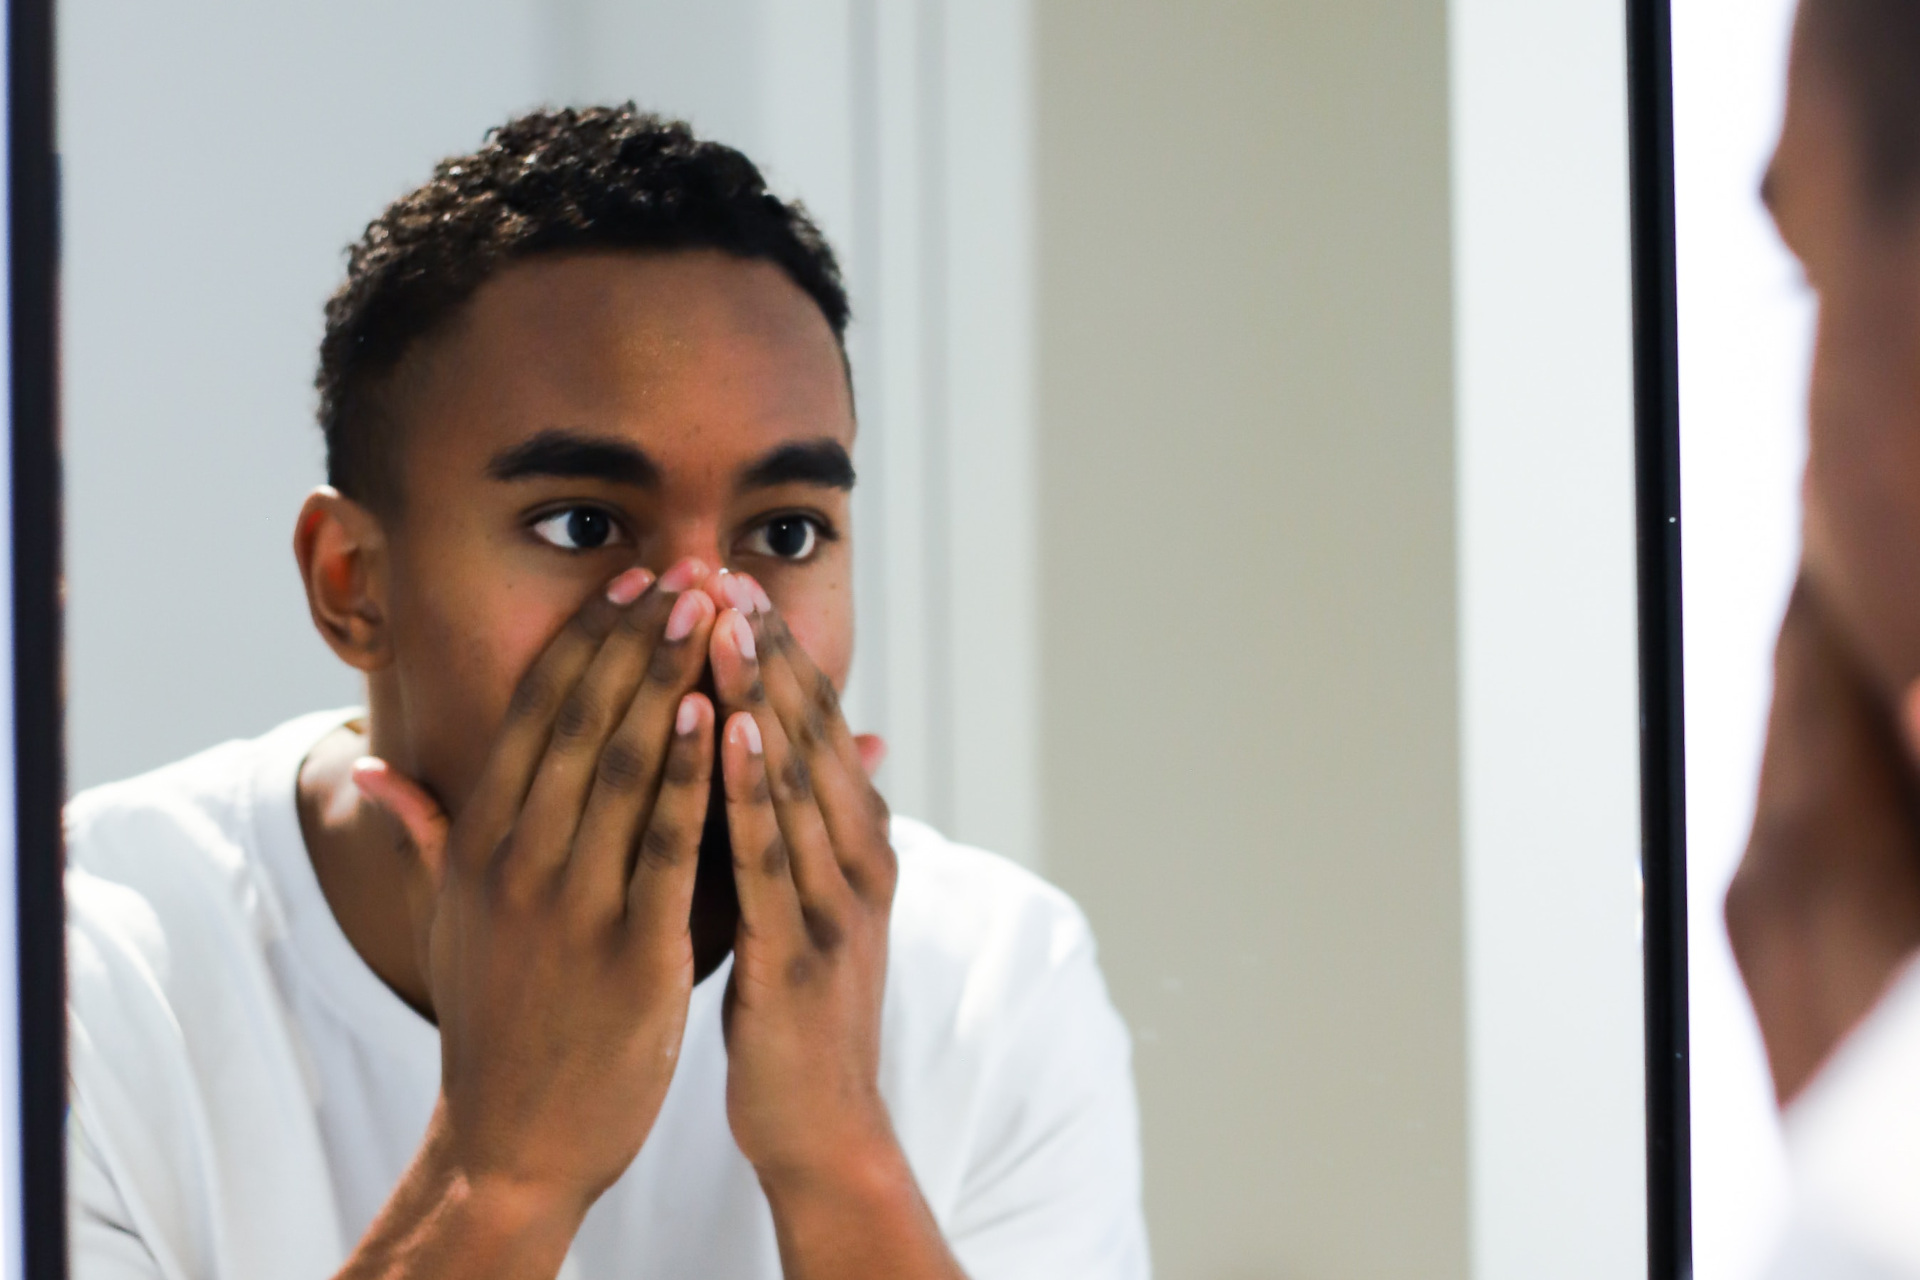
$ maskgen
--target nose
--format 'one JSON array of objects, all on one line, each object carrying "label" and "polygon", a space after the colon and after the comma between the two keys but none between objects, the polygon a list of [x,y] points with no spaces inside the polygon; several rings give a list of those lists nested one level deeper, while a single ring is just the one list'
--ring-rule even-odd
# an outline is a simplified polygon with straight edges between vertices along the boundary
[{"label": "nose", "polygon": [[719,524],[714,521],[686,521],[661,528],[645,549],[644,563],[657,574],[664,575],[674,566],[689,559],[698,561],[710,571],[727,567],[728,548],[724,544]]}]

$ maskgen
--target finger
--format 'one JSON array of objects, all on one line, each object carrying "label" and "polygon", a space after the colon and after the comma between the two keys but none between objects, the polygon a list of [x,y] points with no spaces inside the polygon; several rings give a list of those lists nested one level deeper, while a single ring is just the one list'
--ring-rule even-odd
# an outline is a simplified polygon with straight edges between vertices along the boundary
[{"label": "finger", "polygon": [[780,951],[797,947],[805,932],[797,890],[789,873],[789,853],[774,813],[766,775],[761,733],[752,715],[740,711],[727,718],[721,756],[729,836],[743,934]]},{"label": "finger", "polygon": [[[639,582],[650,586],[651,574],[641,569],[624,572],[609,583],[608,591],[594,594],[566,623],[519,680],[471,801],[475,821],[491,834],[503,835],[520,810],[546,747],[555,715],[626,607],[615,601]],[[476,848],[489,848],[492,841],[480,841]]]},{"label": "finger", "polygon": [[[673,589],[701,571],[695,562],[683,562],[621,613],[601,647],[555,714],[549,739],[516,824],[514,839],[502,849],[509,862],[502,869],[509,881],[521,885],[543,883],[567,863],[603,753],[661,646],[687,649],[692,630],[712,605],[701,591]],[[655,750],[650,759],[656,769],[663,754]],[[650,790],[652,777],[636,780]],[[672,715],[670,702],[662,719]]]},{"label": "finger", "polygon": [[629,937],[642,948],[677,944],[687,936],[710,784],[713,755],[713,708],[704,695],[689,692],[678,701],[662,782],[639,845],[625,897]]},{"label": "finger", "polygon": [[676,744],[676,719],[685,712],[684,700],[704,673],[715,609],[706,594],[692,588],[678,597],[636,688],[630,694],[620,722],[599,751],[591,785],[572,842],[567,871],[568,888],[584,911],[617,916],[623,911],[634,849],[661,787]]},{"label": "finger", "polygon": [[751,714],[763,745],[763,764],[776,820],[790,855],[790,872],[816,941],[836,933],[836,917],[844,909],[849,889],[815,796],[812,765],[789,741],[780,719],[767,700],[752,629],[739,612],[730,609],[717,625],[710,649],[716,689],[726,710]]},{"label": "finger", "polygon": [[373,757],[363,757],[354,763],[351,776],[357,788],[369,799],[384,809],[398,821],[428,871],[436,890],[444,874],[448,818],[441,806],[424,789],[383,760]]},{"label": "finger", "polygon": [[858,744],[845,724],[831,680],[820,672],[777,615],[771,610],[754,614],[753,625],[760,652],[759,673],[765,695],[801,763],[800,776],[808,778],[815,809],[820,814],[843,879],[863,890],[890,883],[892,855],[887,839],[885,804],[870,781]]},{"label": "finger", "polygon": [[873,777],[883,765],[887,757],[889,748],[884,738],[876,734],[858,734],[853,738],[860,758],[861,766],[869,778]]}]

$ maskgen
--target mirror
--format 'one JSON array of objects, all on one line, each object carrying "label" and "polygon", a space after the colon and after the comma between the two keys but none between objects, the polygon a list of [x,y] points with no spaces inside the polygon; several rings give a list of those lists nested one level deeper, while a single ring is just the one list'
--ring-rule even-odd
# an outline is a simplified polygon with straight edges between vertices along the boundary
[{"label": "mirror", "polygon": [[[65,524],[75,1102],[69,1131],[76,1275],[321,1275],[407,1256],[475,1271],[462,1246],[551,1275],[932,1274],[1242,1278],[1673,1276],[1672,1203],[1651,1159],[1645,1026],[1628,29],[1617,4],[1413,0],[1334,5],[515,0],[283,6],[192,0],[158,9],[59,0]],[[668,748],[718,737],[761,857],[709,863],[689,951],[600,996],[542,896],[488,865],[580,868],[557,819],[511,841],[585,660],[545,646],[610,581],[645,597],[586,606],[595,647],[629,608],[665,654],[671,596],[707,655],[668,671],[645,648],[592,670],[686,681],[696,700],[650,703],[638,792],[701,772]],[[732,189],[651,123],[555,116],[482,140],[539,105],[632,102],[743,152],[832,246],[853,318],[835,347],[835,290],[807,233],[757,197],[690,231]],[[875,753],[830,729],[806,788],[775,766],[758,820],[751,778],[804,736],[816,670],[838,689],[848,731],[887,740],[875,783],[902,824],[881,844],[850,816]],[[636,809],[601,843],[685,886],[696,805],[647,846]],[[626,186],[627,242],[589,216],[622,165],[698,212],[679,224]],[[669,575],[692,554],[760,578],[776,612],[719,583]],[[734,903],[786,923],[776,966],[729,928]],[[342,251],[449,156],[460,160],[349,264]],[[750,690],[745,625],[769,703],[737,737],[717,732]],[[590,1033],[645,1065],[568,1078]],[[583,718],[598,763],[615,720]]]},{"label": "mirror", "polygon": [[1916,651],[1904,603],[1912,597],[1911,320],[1880,300],[1911,294],[1911,182],[1920,40],[1910,7],[1827,2],[1726,5],[1693,0],[1673,6],[1673,139],[1676,177],[1678,505],[1685,531],[1678,604],[1684,619],[1685,804],[1694,1274],[1704,1280],[1920,1273],[1913,1176],[1916,985],[1910,960],[1920,945],[1920,856],[1911,798],[1916,756]]}]

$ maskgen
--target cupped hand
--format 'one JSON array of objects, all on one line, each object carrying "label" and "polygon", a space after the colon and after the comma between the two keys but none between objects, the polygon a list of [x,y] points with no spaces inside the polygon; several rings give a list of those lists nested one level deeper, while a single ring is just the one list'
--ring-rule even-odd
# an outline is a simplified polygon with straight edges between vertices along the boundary
[{"label": "cupped hand", "polygon": [[360,762],[355,782],[402,823],[435,888],[419,941],[442,1045],[442,1093],[427,1146],[474,1184],[504,1187],[578,1215],[627,1168],[653,1125],[678,1059],[695,969],[688,923],[714,750],[714,711],[695,687],[705,669],[715,606],[697,585],[706,570],[686,561],[656,583],[645,569],[629,570],[579,609],[520,681],[473,798],[451,822],[427,791],[377,759]]},{"label": "cupped hand", "polygon": [[786,1185],[834,1175],[836,1164],[897,1161],[898,1149],[878,1086],[881,1007],[886,975],[889,919],[897,871],[885,804],[868,777],[879,755],[877,739],[857,740],[841,715],[834,686],[800,647],[757,582],[731,574],[719,584],[729,605],[715,624],[709,647],[718,700],[726,719],[720,755],[741,917],[725,1011],[728,1116],[737,1143],[773,1194]]},{"label": "cupped hand", "polygon": [[1846,645],[1814,586],[1803,577],[1789,601],[1776,648],[1774,689],[1752,835],[1724,905],[1730,941],[1754,1006],[1781,1103],[1795,1097],[1838,1043],[1873,1006],[1898,966],[1920,946],[1920,773],[1904,739],[1919,740]]}]

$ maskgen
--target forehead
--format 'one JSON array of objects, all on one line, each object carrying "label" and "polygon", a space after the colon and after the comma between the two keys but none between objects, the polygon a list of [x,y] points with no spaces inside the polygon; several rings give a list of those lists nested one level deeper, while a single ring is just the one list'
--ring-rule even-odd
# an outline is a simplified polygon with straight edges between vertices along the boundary
[{"label": "forehead", "polygon": [[409,355],[394,382],[397,416],[407,425],[407,455],[462,470],[542,431],[563,430],[622,437],[643,447],[670,472],[758,453],[786,439],[852,438],[853,410],[839,345],[818,306],[774,263],[739,259],[713,250],[660,253],[614,252],[538,258],[515,265],[486,282],[450,325]]}]

